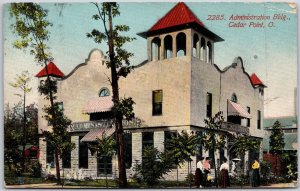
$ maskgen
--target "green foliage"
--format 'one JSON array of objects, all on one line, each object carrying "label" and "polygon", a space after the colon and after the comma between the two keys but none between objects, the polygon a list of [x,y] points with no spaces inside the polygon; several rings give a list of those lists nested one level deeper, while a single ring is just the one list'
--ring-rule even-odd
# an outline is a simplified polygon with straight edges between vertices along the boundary
[{"label": "green foliage", "polygon": [[97,138],[95,143],[88,143],[88,147],[90,148],[92,152],[96,152],[97,153],[97,157],[100,158],[104,156],[112,156],[115,154],[116,150],[116,141],[114,136],[106,136],[105,133],[103,133],[101,138]]},{"label": "green foliage", "polygon": [[239,176],[230,176],[230,184],[233,185],[237,185],[241,187],[241,188],[246,185],[249,185],[249,180],[250,180],[248,175],[245,175],[243,174]]},{"label": "green foliage", "polygon": [[134,175],[141,177],[143,182],[144,182],[150,187],[158,183],[159,179],[163,177],[163,175],[169,172],[172,167],[172,165],[170,162],[172,156],[170,153],[166,152],[161,152],[156,149],[157,148],[151,147],[146,147],[143,154],[142,164],[136,164],[136,171],[137,175]]},{"label": "green foliage", "polygon": [[115,103],[112,109],[112,111],[116,113],[116,117],[118,115],[124,116],[127,120],[131,120],[133,119],[135,115],[133,111],[133,106],[135,103],[131,97],[127,98],[124,98],[114,102]]},{"label": "green foliage", "polygon": [[113,65],[117,70],[117,78],[121,77],[119,76],[126,77],[134,67],[130,67],[130,59],[134,54],[127,51],[126,49],[122,48],[125,44],[132,41],[136,39],[131,37],[126,36],[122,36],[121,34],[130,30],[129,26],[125,25],[115,25],[112,31],[112,35],[111,37],[110,32],[107,26],[110,24],[108,19],[111,13],[113,18],[120,15],[119,8],[119,4],[112,2],[107,2],[105,3],[101,3],[101,6],[97,3],[92,3],[96,6],[98,13],[92,16],[93,19],[102,23],[104,27],[104,32],[94,29],[89,33],[87,33],[87,37],[92,39],[98,44],[102,43],[103,41],[107,42],[109,47],[109,39],[113,39],[113,55],[109,55],[109,52],[107,52],[108,56],[111,60],[106,61],[106,65],[110,68]]},{"label": "green foliage", "polygon": [[244,156],[246,151],[253,150],[254,150],[258,149],[260,145],[260,141],[256,139],[246,136],[239,136],[235,138],[235,140],[233,150],[237,153],[238,153],[242,156]]},{"label": "green foliage", "polygon": [[190,134],[186,132],[188,131],[182,131],[181,134],[177,134],[177,136],[172,136],[169,142],[169,148],[173,148],[169,151],[171,152],[174,159],[173,160],[174,163],[178,165],[178,164],[186,162],[191,160],[191,156],[195,156],[196,152],[196,147],[199,141],[200,137],[196,134]]},{"label": "green foliage", "polygon": [[75,144],[65,140],[70,140],[70,134],[67,130],[67,126],[71,125],[71,120],[70,120],[63,114],[63,110],[60,107],[58,102],[57,102],[53,104],[53,107],[49,106],[45,106],[44,108],[45,114],[46,112],[45,118],[49,123],[53,125],[53,127],[52,131],[43,131],[43,133],[50,144],[54,146],[55,150],[57,150],[59,155],[63,156],[67,153],[68,153],[75,148]]},{"label": "green foliage", "polygon": [[35,56],[35,60],[39,63],[42,63],[50,58],[50,52],[48,52],[49,47],[47,47],[46,43],[49,38],[49,31],[46,29],[53,24],[46,20],[47,14],[48,16],[48,11],[42,8],[39,4],[35,3],[12,3],[10,7],[10,15],[15,18],[15,23],[12,25],[14,33],[16,33],[20,38],[13,43],[14,47],[20,49],[29,49],[30,53]]},{"label": "green foliage", "polygon": [[280,122],[278,121],[276,121],[272,127],[270,138],[269,144],[270,146],[270,152],[274,154],[278,154],[282,153],[283,149],[285,145],[284,140],[284,135],[282,131]]},{"label": "green foliage", "polygon": [[30,162],[26,165],[27,167],[27,171],[30,175],[30,177],[37,178],[41,177],[41,164],[37,161],[28,161]]},{"label": "green foliage", "polygon": [[[15,82],[11,83],[9,83],[12,87],[20,89],[22,91],[23,95],[28,93],[30,92],[32,88],[30,87],[28,83],[29,83],[31,79],[29,75],[29,72],[27,71],[23,71],[19,76],[18,73],[16,79],[15,77]],[[18,95],[22,97],[22,95],[19,95],[18,93]]]},{"label": "green foliage", "polygon": [[[39,87],[38,85],[38,90],[40,94],[45,96],[45,99],[50,100],[50,91],[52,94],[53,95],[57,93],[57,82],[54,80],[48,79],[50,80],[47,80],[42,83],[40,83]],[[55,99],[56,99],[55,95],[54,98]]]},{"label": "green foliage", "polygon": [[224,121],[223,112],[219,111],[214,117],[206,119],[204,121],[206,125],[205,126],[205,130],[203,135],[203,139],[206,140],[202,142],[205,149],[206,150],[213,150],[220,149],[225,147],[225,135],[220,133],[219,133],[221,128]]},{"label": "green foliage", "polygon": [[[224,120],[223,113],[224,112],[220,111],[219,112],[215,114],[215,116],[204,120],[205,124],[205,129],[203,135],[203,139],[204,141],[202,143],[205,149],[205,150],[209,150],[213,151],[212,160],[212,166],[215,167],[216,167],[215,155],[215,151],[218,149],[219,150],[225,148],[226,139],[225,141],[226,136],[222,133],[220,133],[220,128],[221,130]],[[218,184],[218,177],[217,168],[215,168],[215,181],[216,187]]]}]

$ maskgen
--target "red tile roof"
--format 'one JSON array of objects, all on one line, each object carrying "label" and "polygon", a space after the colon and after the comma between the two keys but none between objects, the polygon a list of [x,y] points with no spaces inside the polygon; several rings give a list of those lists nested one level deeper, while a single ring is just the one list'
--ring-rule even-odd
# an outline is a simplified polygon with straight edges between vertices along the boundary
[{"label": "red tile roof", "polygon": [[[61,71],[53,62],[49,62],[47,66],[48,72],[50,76],[59,77],[64,77],[64,75]],[[46,70],[45,66],[36,76],[37,77],[42,77],[47,76]]]},{"label": "red tile roof", "polygon": [[253,86],[260,85],[265,86],[261,80],[259,79],[255,73],[253,73],[250,78],[251,80],[251,82]]},{"label": "red tile roof", "polygon": [[83,109],[83,113],[87,114],[101,112],[105,112],[110,111],[114,104],[113,105],[112,97],[110,96],[106,96],[104,97],[95,97],[89,100],[86,105],[85,105]]},{"label": "red tile roof", "polygon": [[168,28],[185,24],[192,23],[196,23],[201,26],[205,26],[204,25],[193,13],[187,6],[185,3],[181,2],[174,7],[163,17],[155,24],[148,30],[148,32],[152,32],[154,31]]}]

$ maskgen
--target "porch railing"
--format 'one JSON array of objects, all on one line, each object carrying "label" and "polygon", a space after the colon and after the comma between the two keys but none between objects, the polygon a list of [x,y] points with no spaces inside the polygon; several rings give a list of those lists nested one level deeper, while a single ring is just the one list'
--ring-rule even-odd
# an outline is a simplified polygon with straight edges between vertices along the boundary
[{"label": "porch railing", "polygon": [[249,135],[249,127],[246,127],[239,124],[236,124],[228,122],[224,122],[222,126],[222,129],[225,130],[237,133],[246,134],[244,135]]}]

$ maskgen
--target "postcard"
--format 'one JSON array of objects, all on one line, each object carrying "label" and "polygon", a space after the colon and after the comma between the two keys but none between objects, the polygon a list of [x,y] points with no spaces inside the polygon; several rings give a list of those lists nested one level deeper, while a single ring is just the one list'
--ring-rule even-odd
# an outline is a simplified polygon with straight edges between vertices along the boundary
[{"label": "postcard", "polygon": [[141,189],[148,188],[284,188],[297,186],[298,145],[297,140],[297,26],[297,3],[288,2],[80,2],[52,3],[41,2],[15,3],[3,4],[3,31],[4,139],[4,188],[137,188]]}]

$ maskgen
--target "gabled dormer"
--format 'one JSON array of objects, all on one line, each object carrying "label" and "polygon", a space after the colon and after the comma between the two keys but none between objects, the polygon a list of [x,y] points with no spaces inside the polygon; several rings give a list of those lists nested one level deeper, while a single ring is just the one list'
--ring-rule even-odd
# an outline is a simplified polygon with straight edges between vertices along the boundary
[{"label": "gabled dormer", "polygon": [[174,7],[164,16],[157,22],[147,31],[139,34],[142,37],[147,39],[148,45],[148,61],[155,61],[184,56],[194,57],[206,63],[213,63],[214,45],[215,42],[223,41],[223,39],[214,33],[207,29],[203,23],[195,16],[193,12],[189,9],[185,3],[180,2]]}]

